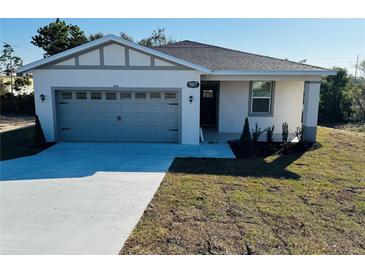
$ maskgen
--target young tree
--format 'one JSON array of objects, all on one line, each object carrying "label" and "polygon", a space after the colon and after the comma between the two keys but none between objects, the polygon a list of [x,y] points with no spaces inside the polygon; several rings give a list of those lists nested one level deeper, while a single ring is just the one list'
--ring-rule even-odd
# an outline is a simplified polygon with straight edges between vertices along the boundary
[{"label": "young tree", "polygon": [[285,121],[282,125],[282,139],[283,143],[287,143],[288,141],[289,132],[288,127],[288,125]]},{"label": "young tree", "polygon": [[249,121],[247,117],[245,119],[242,135],[241,133],[240,142],[241,146],[248,146],[251,142],[251,136],[250,132]]},{"label": "young tree", "polygon": [[273,141],[273,139],[274,127],[275,129],[274,125],[272,126],[270,128],[270,126],[266,128],[266,139],[267,143],[271,144]]},{"label": "young tree", "polygon": [[164,28],[160,28],[153,31],[150,37],[145,38],[139,41],[139,44],[147,47],[151,47],[164,45],[176,42],[170,38],[167,38],[165,34],[165,30]]},{"label": "young tree", "polygon": [[258,123],[255,124],[255,129],[252,130],[252,140],[254,144],[255,142],[255,145],[258,141],[260,136],[263,132],[263,130],[260,130],[262,129],[258,127]]},{"label": "young tree", "polygon": [[359,79],[350,81],[346,87],[344,93],[346,97],[351,103],[351,116],[353,120],[361,122],[365,122],[365,79],[361,78]]},{"label": "young tree", "polygon": [[2,65],[1,69],[8,73],[14,73],[18,67],[22,65],[22,61],[20,57],[16,56],[13,55],[14,51],[13,47],[9,44],[8,43],[4,43],[0,58],[0,64]]},{"label": "young tree", "polygon": [[5,94],[10,86],[10,91],[12,94],[14,90],[18,92],[22,90],[22,88],[31,84],[29,75],[14,77],[17,68],[21,66],[23,62],[20,57],[14,55],[14,50],[10,44],[4,43],[2,51],[0,57],[0,66],[1,64],[0,70],[10,75],[10,81],[1,81],[1,92]]},{"label": "young tree", "polygon": [[93,34],[90,34],[88,38],[88,41],[93,41],[101,38],[105,35],[102,33],[97,33]]},{"label": "young tree", "polygon": [[56,18],[56,21],[38,29],[37,32],[38,34],[32,37],[31,43],[38,47],[42,48],[45,52],[44,57],[50,56],[66,50],[80,45],[86,43],[88,40],[83,31],[78,26],[70,24],[66,24],[66,22]]}]

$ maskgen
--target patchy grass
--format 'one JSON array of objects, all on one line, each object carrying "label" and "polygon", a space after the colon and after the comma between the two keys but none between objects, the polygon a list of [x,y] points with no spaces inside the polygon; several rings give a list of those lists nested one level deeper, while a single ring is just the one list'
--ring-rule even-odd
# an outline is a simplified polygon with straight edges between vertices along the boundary
[{"label": "patchy grass", "polygon": [[176,159],[138,224],[121,250],[121,254],[365,254],[365,136],[327,128],[318,128],[318,145],[302,155],[271,156],[265,159],[257,158],[235,160],[225,159],[203,159],[181,158]]},{"label": "patchy grass", "polygon": [[34,140],[34,126],[30,126],[0,133],[0,145],[1,151],[0,156],[0,160],[7,160],[36,154],[54,144],[51,143],[41,148],[37,148],[33,146]]},{"label": "patchy grass", "polygon": [[365,124],[363,123],[357,123],[349,122],[347,123],[343,123],[329,124],[325,125],[325,126],[337,129],[349,131],[349,132],[360,133],[365,134]]}]

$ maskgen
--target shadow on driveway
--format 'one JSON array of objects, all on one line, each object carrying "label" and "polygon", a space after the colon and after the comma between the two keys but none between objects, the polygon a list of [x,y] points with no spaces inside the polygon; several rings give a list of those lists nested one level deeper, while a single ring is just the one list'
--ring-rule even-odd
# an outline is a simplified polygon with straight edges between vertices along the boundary
[{"label": "shadow on driveway", "polygon": [[175,158],[176,157],[182,157],[235,158],[228,144],[203,144],[198,146],[194,145],[167,144],[123,143],[106,143],[62,142],[34,156],[20,158],[0,162],[1,181],[18,180],[43,179],[68,178],[73,178],[91,176],[98,172],[166,172]]}]

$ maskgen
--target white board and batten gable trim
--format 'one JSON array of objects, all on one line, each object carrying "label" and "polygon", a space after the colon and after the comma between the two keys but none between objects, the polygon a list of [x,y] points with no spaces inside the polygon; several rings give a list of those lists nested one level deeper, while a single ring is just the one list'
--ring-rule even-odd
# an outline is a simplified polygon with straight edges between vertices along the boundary
[{"label": "white board and batten gable trim", "polygon": [[71,59],[67,59],[59,63],[54,64],[57,66],[74,66],[76,65],[75,58],[69,58]]},{"label": "white board and batten gable trim", "polygon": [[125,62],[125,47],[121,46],[117,44],[111,44],[103,47],[104,61],[104,65],[111,66],[122,66],[126,65]]},{"label": "white board and batten gable trim", "polygon": [[157,58],[155,58],[155,66],[174,66],[173,64],[169,63]]},{"label": "white board and batten gable trim", "polygon": [[96,66],[100,65],[100,54],[99,50],[95,50],[79,55],[79,64],[80,66],[87,65],[96,65]]},{"label": "white board and batten gable trim", "polygon": [[[79,46],[54,55],[31,63],[18,68],[17,72],[22,73],[36,69],[45,66],[57,63],[57,61],[64,62],[67,57],[73,58],[78,55],[81,57],[82,55],[86,55],[81,62],[79,57],[79,63],[76,62],[76,65],[83,66],[94,66],[95,64],[89,65],[93,62],[100,66],[100,61],[97,61],[97,57],[101,52],[96,48],[103,48],[110,52],[109,44],[115,45],[111,51],[118,50],[117,46],[128,48],[132,55],[136,57],[136,61],[132,61],[138,66],[137,64],[145,64],[141,66],[147,66],[147,56],[149,60],[148,66],[152,65],[150,60],[152,55],[156,59],[160,58],[164,60],[163,62],[168,62],[205,73],[209,73],[211,71],[204,67],[172,56],[150,48],[145,47],[123,39],[114,35],[106,35],[106,36]],[[117,60],[111,61],[109,53],[107,53],[108,66],[117,66]],[[57,64],[65,67],[70,65],[69,64]],[[93,51],[94,48],[95,53],[89,54],[88,50]],[[128,65],[122,62],[121,61],[121,66]],[[176,66],[172,64],[164,65],[165,66]],[[105,61],[105,54],[103,51],[103,56]],[[123,55],[119,57],[122,59]],[[162,66],[160,63],[158,66]],[[101,59],[99,55],[99,60]]]},{"label": "white board and batten gable trim", "polygon": [[129,62],[130,66],[150,66],[151,64],[151,57],[148,55],[143,54],[139,52],[133,50],[129,50]]}]

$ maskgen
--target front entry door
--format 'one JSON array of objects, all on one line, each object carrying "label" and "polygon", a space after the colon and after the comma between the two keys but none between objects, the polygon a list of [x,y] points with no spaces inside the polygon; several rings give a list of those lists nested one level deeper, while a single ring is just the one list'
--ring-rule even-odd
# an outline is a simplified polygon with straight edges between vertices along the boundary
[{"label": "front entry door", "polygon": [[200,123],[201,127],[216,127],[217,125],[217,99],[219,83],[217,82],[202,82],[201,86],[201,90],[200,113]]}]

